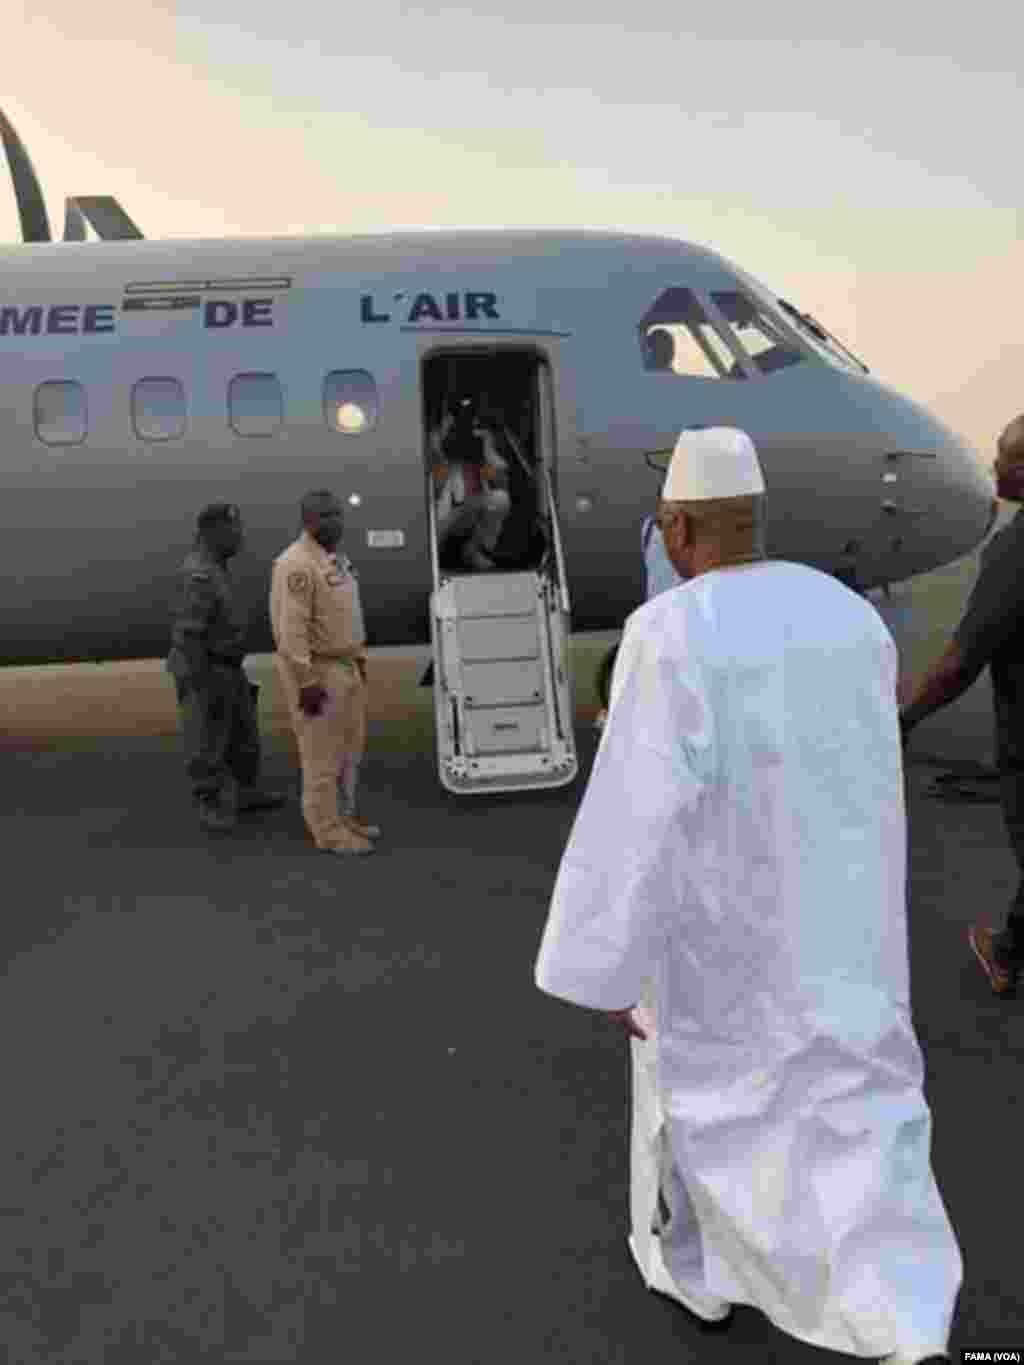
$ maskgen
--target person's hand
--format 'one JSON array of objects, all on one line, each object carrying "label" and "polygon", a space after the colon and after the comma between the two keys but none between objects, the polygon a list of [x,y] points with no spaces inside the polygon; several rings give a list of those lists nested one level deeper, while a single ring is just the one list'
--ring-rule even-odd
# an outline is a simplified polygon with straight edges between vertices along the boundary
[{"label": "person's hand", "polygon": [[432,474],[435,485],[439,487],[443,486],[449,476],[449,465],[445,462],[439,462],[433,466]]},{"label": "person's hand", "polygon": [[641,1040],[646,1040],[648,1035],[641,1027],[634,1014],[635,1006],[623,1010],[605,1012],[609,1020],[617,1026],[622,1028],[628,1036],[637,1038]]},{"label": "person's hand", "polygon": [[301,688],[299,696],[299,704],[302,711],[307,717],[313,718],[319,716],[322,712],[329,695],[325,688],[316,684]]},{"label": "person's hand", "polygon": [[493,463],[487,462],[481,466],[481,475],[483,479],[493,482],[497,480],[498,476],[498,469]]}]

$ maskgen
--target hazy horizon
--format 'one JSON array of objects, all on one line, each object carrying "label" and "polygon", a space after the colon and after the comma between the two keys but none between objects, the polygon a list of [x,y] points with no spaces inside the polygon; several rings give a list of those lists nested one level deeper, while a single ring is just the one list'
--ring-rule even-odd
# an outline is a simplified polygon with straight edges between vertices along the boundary
[{"label": "hazy horizon", "polygon": [[[997,434],[1023,407],[1024,342],[1015,322],[1024,291],[1023,203],[1019,177],[1006,171],[1003,134],[1016,125],[1021,100],[1016,23],[1012,10],[988,2],[960,13],[871,2],[850,13],[784,0],[768,14],[701,14],[698,33],[677,33],[677,11],[662,0],[643,0],[624,14],[600,16],[578,4],[446,7],[425,15],[385,1],[353,20],[318,0],[295,0],[287,7],[222,0],[215,20],[199,19],[182,4],[140,0],[129,14],[112,0],[81,7],[58,0],[16,0],[5,28],[8,80],[2,106],[23,138],[42,182],[54,231],[61,232],[65,194],[114,193],[148,237],[252,236],[441,227],[557,227],[657,233],[709,245],[819,317],[882,378],[931,408],[990,461]],[[0,241],[20,236],[9,178],[0,171]]]}]

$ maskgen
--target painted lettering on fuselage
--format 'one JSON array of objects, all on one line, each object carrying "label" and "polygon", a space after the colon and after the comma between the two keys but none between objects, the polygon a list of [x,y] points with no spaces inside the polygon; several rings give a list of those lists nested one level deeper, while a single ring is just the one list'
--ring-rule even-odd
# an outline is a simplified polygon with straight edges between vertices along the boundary
[{"label": "painted lettering on fuselage", "polygon": [[427,292],[416,293],[410,300],[406,294],[398,293],[393,296],[392,306],[401,305],[399,313],[385,311],[372,294],[361,295],[360,314],[362,323],[389,323],[399,316],[406,324],[455,322],[500,321],[497,293],[483,291],[458,291],[437,295]]},{"label": "painted lettering on fuselage", "polygon": [[[0,305],[0,337],[84,336],[115,333],[117,329],[117,307],[112,304],[76,304],[48,305]],[[219,331],[237,327],[248,328],[274,327],[273,298],[243,298],[238,300],[226,299],[209,299],[202,304],[202,324],[205,329]],[[128,300],[121,310],[130,316],[152,311],[184,313],[199,311],[200,300],[159,298],[152,300]]]},{"label": "painted lettering on fuselage", "polygon": [[113,305],[98,305],[64,304],[45,307],[41,305],[13,306],[0,306],[0,337],[12,336],[23,337],[50,335],[67,335],[111,333],[115,331],[115,309]]},{"label": "painted lettering on fuselage", "polygon": [[213,300],[205,302],[203,318],[204,327],[210,329],[224,329],[240,325],[247,328],[258,327],[273,327],[273,299],[244,299],[239,302],[232,300]]}]

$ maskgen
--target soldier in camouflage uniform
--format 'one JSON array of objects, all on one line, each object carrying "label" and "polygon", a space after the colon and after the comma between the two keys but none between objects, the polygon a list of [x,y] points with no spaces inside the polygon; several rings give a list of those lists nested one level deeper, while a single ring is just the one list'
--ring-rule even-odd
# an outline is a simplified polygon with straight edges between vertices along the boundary
[{"label": "soldier in camouflage uniform", "polygon": [[258,783],[261,759],[256,710],[257,689],[243,672],[245,622],[235,611],[227,563],[243,546],[243,527],[238,507],[224,503],[208,505],[199,515],[195,547],[182,566],[179,600],[174,615],[171,646],[166,665],[175,682],[187,768],[203,828],[215,832],[229,832],[234,828],[238,811],[278,808],[286,798],[262,789]]}]

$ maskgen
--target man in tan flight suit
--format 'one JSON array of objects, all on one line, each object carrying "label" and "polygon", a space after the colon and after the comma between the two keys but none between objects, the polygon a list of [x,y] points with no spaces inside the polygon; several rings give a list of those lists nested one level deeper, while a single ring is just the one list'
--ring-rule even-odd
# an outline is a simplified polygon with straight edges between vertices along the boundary
[{"label": "man in tan flight suit", "polygon": [[[301,501],[303,532],[274,562],[270,598],[271,624],[277,651],[275,664],[296,736],[302,769],[302,811],[317,848],[339,854],[368,854],[381,830],[362,822],[355,813],[358,766],[364,752],[367,686],[365,634],[358,584],[349,561],[336,553],[343,531],[341,502],[331,492],[322,490],[308,493]],[[339,782],[342,788],[343,806],[339,805]]]}]

